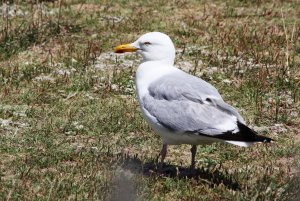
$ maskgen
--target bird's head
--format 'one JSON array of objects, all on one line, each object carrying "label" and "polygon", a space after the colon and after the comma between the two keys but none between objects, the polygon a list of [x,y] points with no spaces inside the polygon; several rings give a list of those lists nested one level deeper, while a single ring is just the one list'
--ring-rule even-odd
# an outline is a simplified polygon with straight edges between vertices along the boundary
[{"label": "bird's head", "polygon": [[163,33],[157,32],[150,32],[143,35],[138,39],[134,42],[130,44],[128,44],[120,45],[114,48],[115,53],[133,52],[137,52],[138,54],[142,55],[143,59],[143,62],[150,61],[158,61],[167,62],[172,64],[174,63],[175,55],[175,48],[172,41],[169,36]]}]

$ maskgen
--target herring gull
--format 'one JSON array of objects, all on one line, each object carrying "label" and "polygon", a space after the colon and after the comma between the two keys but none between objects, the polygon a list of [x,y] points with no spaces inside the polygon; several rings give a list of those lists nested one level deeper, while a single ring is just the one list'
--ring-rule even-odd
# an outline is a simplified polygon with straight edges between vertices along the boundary
[{"label": "herring gull", "polygon": [[246,147],[251,145],[256,142],[272,142],[271,138],[265,137],[258,134],[247,126],[243,118],[236,109],[225,102],[214,86],[199,78],[186,73],[174,66],[175,54],[175,48],[171,39],[165,34],[158,32],[151,32],[143,35],[137,40],[130,44],[126,44],[115,47],[115,53],[136,52],[141,55],[143,59],[136,72],[136,87],[139,104],[144,117],[151,127],[162,137],[163,145],[162,149],[160,153],[162,165],[167,153],[167,145],[189,144],[192,145],[191,151],[192,155],[191,162],[191,167],[194,168],[195,164],[196,145],[205,144],[210,144],[214,142],[223,142]]}]

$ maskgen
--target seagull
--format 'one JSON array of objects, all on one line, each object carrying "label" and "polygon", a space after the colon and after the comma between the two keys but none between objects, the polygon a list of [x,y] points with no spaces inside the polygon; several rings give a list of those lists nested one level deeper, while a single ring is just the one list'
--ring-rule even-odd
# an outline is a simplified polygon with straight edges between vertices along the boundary
[{"label": "seagull", "polygon": [[175,48],[173,43],[169,36],[160,32],[150,32],[143,35],[134,42],[130,44],[120,45],[114,48],[115,53],[136,52],[142,56],[141,63],[137,69],[136,74],[136,90],[139,103],[143,116],[153,130],[162,137],[163,145],[159,155],[161,159],[160,165],[162,165],[167,153],[167,145],[174,145],[187,144],[192,145],[191,152],[191,167],[195,168],[195,158],[198,145],[210,144],[216,142],[224,142],[243,147],[247,147],[257,142],[261,142],[268,143],[274,141],[270,138],[259,135],[247,126],[243,118],[236,109],[224,101],[216,88],[207,82],[199,78],[189,74],[179,69],[174,66],[175,54]]}]

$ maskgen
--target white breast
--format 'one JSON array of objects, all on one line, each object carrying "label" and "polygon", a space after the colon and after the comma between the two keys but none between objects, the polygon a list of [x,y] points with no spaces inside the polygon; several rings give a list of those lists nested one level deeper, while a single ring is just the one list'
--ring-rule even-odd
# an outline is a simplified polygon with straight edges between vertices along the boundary
[{"label": "white breast", "polygon": [[140,100],[144,95],[149,93],[148,90],[149,85],[156,80],[165,75],[174,72],[178,71],[178,69],[172,66],[161,62],[155,61],[150,61],[140,64],[140,65],[137,70],[136,75],[136,85],[137,95],[139,99]]},{"label": "white breast", "polygon": [[148,88],[152,82],[153,83],[156,80],[165,75],[174,72],[176,72],[178,69],[170,65],[163,65],[161,62],[149,61],[141,64],[138,68],[136,74],[136,87],[138,99],[141,109],[143,115],[146,120],[149,124],[156,132],[162,136],[163,136],[166,131],[157,121],[156,118],[151,115],[143,106],[143,97],[148,94],[149,94]]}]

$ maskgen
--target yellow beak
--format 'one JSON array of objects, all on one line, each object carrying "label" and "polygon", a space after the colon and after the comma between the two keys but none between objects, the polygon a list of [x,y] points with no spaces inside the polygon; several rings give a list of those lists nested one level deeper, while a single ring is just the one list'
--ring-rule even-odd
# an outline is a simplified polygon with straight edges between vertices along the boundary
[{"label": "yellow beak", "polygon": [[114,52],[117,53],[132,52],[134,52],[138,50],[138,49],[133,46],[130,44],[122,44],[124,45],[120,45],[114,48]]}]

